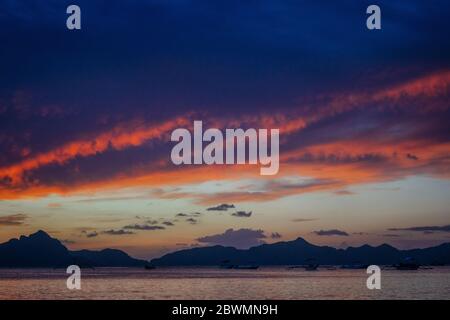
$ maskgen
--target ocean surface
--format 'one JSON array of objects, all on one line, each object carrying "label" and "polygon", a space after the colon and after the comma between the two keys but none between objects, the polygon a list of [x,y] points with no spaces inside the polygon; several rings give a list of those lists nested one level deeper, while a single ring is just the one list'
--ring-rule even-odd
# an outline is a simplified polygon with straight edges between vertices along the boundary
[{"label": "ocean surface", "polygon": [[0,299],[439,299],[450,299],[450,267],[436,267],[432,269],[412,271],[381,270],[381,290],[369,290],[366,286],[367,273],[365,269],[355,270],[335,269],[337,270],[320,269],[316,271],[306,271],[302,269],[288,269],[284,267],[262,267],[257,270],[229,270],[214,268],[184,268],[180,267],[149,270],[130,268],[114,268],[82,269],[81,278],[81,290],[68,290],[66,284],[67,275],[63,269],[0,269]]}]

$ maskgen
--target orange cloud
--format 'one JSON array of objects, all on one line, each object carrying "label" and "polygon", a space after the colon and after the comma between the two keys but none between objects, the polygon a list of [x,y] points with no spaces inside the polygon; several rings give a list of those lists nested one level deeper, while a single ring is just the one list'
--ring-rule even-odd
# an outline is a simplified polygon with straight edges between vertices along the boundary
[{"label": "orange cloud", "polygon": [[446,70],[412,80],[402,84],[380,91],[373,95],[373,100],[379,100],[388,98],[391,99],[400,99],[406,96],[411,97],[423,96],[430,97],[435,97],[445,95],[449,93],[450,77],[450,71]]},{"label": "orange cloud", "polygon": [[[232,192],[213,195],[200,195],[189,193],[160,193],[155,195],[162,198],[192,198],[199,203],[206,204],[227,201],[267,201],[298,193],[343,189],[349,185],[398,179],[414,174],[429,174],[445,178],[450,178],[450,143],[428,139],[413,139],[409,137],[392,137],[381,132],[378,137],[362,137],[317,144],[292,150],[281,151],[280,172],[277,178],[290,175],[308,177],[329,183],[312,185],[306,188],[301,187],[281,188],[275,185],[270,186],[265,192]],[[174,128],[192,126],[191,120],[182,117],[150,126],[138,121],[121,124],[110,130],[88,139],[73,141],[53,150],[33,156],[28,159],[8,167],[0,168],[0,177],[11,177],[11,186],[0,188],[0,199],[9,199],[44,196],[51,194],[93,193],[99,190],[115,189],[144,186],[148,187],[175,186],[214,180],[231,180],[248,178],[257,179],[268,179],[260,176],[257,167],[241,165],[223,167],[211,166],[190,166],[178,167],[171,164],[168,157],[146,167],[136,168],[126,175],[119,173],[106,179],[87,183],[74,183],[70,185],[45,185],[38,182],[24,187],[20,186],[24,173],[53,163],[64,164],[77,157],[87,157],[104,152],[109,149],[120,150],[141,145],[150,141],[159,140],[168,135]],[[389,107],[389,102],[396,102],[404,98],[413,99],[420,97],[428,99],[424,106],[417,109],[418,112],[439,111],[449,107],[448,103],[432,103],[436,97],[447,96],[450,82],[450,71],[444,71],[416,79],[388,88],[373,92],[353,93],[332,96],[331,100],[316,108],[302,108],[284,113],[253,115],[246,115],[236,120],[212,118],[207,120],[216,127],[249,127],[280,128],[283,137],[299,132],[316,122],[339,113],[359,108],[368,107],[366,103],[373,103],[378,110]],[[401,104],[404,109],[410,104]],[[289,138],[283,142],[289,144]]]},{"label": "orange cloud", "polygon": [[0,177],[5,176],[10,178],[12,186],[20,184],[24,173],[31,170],[54,163],[63,164],[76,157],[86,157],[101,153],[109,149],[122,150],[130,147],[137,146],[154,139],[159,139],[175,128],[186,125],[188,120],[180,117],[160,124],[152,125],[143,124],[139,121],[133,121],[123,124],[118,125],[111,130],[100,134],[89,139],[73,141],[53,150],[33,156],[23,161],[8,167],[0,168]]},{"label": "orange cloud", "polygon": [[[450,71],[445,70],[428,75],[416,78],[394,86],[373,91],[361,92],[350,92],[335,94],[325,97],[323,102],[319,105],[303,105],[298,108],[284,113],[280,113],[242,116],[237,120],[226,121],[230,127],[237,127],[247,123],[249,126],[267,128],[280,128],[283,135],[291,134],[300,131],[313,124],[323,119],[342,113],[351,111],[356,109],[367,108],[368,104],[374,104],[379,111],[390,108],[390,105],[404,99],[411,99],[424,98],[428,100],[414,111],[422,113],[447,110],[450,106],[446,100],[441,103],[432,103],[434,98],[444,97],[450,93]],[[411,103],[404,103],[394,105],[398,108],[412,108]]]},{"label": "orange cloud", "polygon": [[[269,201],[296,194],[332,190],[340,190],[351,185],[400,179],[408,175],[422,173],[437,174],[442,178],[450,178],[449,171],[450,166],[448,160],[450,144],[402,143],[395,146],[379,144],[362,140],[360,141],[343,141],[313,146],[292,151],[282,154],[280,174],[276,178],[291,176],[309,177],[320,182],[307,185],[281,186],[271,182],[272,178],[260,176],[258,168],[254,166],[238,165],[227,166],[225,171],[222,167],[214,166],[193,166],[179,167],[169,164],[165,167],[150,172],[145,169],[134,171],[132,176],[117,175],[105,180],[67,186],[57,185],[51,186],[39,185],[31,186],[25,190],[4,189],[0,191],[0,197],[4,199],[45,196],[54,193],[64,195],[92,195],[99,191],[105,191],[133,187],[144,187],[157,188],[152,196],[164,199],[173,199],[186,198],[191,199],[200,204],[213,204],[219,202]],[[163,192],[159,188],[163,186],[170,186],[174,187],[208,181],[232,181],[241,179],[256,179],[266,183],[268,187],[261,191],[236,191],[213,194],[199,194],[191,192]],[[370,155],[382,159],[382,163],[371,163]],[[439,158],[443,160],[438,164]]]}]

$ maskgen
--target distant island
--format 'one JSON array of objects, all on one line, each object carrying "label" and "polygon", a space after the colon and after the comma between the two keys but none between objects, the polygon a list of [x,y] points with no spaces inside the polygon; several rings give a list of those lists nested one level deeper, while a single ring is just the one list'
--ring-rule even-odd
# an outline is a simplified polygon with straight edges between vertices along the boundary
[{"label": "distant island", "polygon": [[255,264],[260,265],[298,265],[307,264],[312,260],[322,265],[368,264],[389,265],[395,264],[406,258],[412,258],[422,265],[450,265],[450,243],[445,243],[438,246],[422,249],[400,250],[386,244],[374,247],[369,245],[339,249],[327,246],[316,246],[301,238],[291,241],[259,245],[246,250],[242,250],[231,247],[215,246],[186,249],[167,254],[159,258],[151,260],[150,264],[146,261],[133,258],[123,251],[115,249],[70,251],[58,240],[49,236],[46,232],[41,230],[28,236],[22,236],[18,239],[12,239],[0,245],[0,268],[50,268],[65,267],[71,264],[76,264],[82,267],[124,267],[165,266],[217,266],[226,261],[239,265]]},{"label": "distant island", "polygon": [[399,250],[387,244],[374,247],[367,244],[359,247],[350,247],[346,249],[338,249],[327,246],[316,246],[301,238],[297,238],[296,240],[256,246],[246,250],[241,250],[231,247],[216,246],[187,249],[167,254],[150,262],[153,266],[209,266],[218,265],[226,261],[236,265],[304,265],[313,262],[322,265],[340,265],[363,264],[391,265],[396,264],[407,258],[411,258],[423,265],[450,265],[450,243],[445,243],[438,246],[423,249]]},{"label": "distant island", "polygon": [[68,265],[75,264],[84,267],[141,267],[145,265],[146,261],[133,258],[121,250],[110,249],[106,249],[98,251],[88,250],[70,251],[58,240],[51,237],[45,232],[41,230],[28,236],[22,236],[18,239],[12,239],[7,242],[0,244],[0,267],[5,268],[22,268],[67,267]]}]

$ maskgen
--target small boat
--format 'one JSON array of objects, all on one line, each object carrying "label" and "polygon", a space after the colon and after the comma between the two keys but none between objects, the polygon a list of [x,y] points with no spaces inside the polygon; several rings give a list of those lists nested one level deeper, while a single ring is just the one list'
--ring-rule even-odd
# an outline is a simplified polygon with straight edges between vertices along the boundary
[{"label": "small boat", "polygon": [[406,263],[400,263],[394,267],[398,270],[418,270],[420,266],[416,264]]},{"label": "small boat", "polygon": [[309,263],[304,266],[305,271],[317,271],[319,265],[314,258],[310,258],[305,261]]},{"label": "small boat", "polygon": [[368,269],[366,268],[370,265],[364,264],[345,264],[347,265],[343,265],[342,264],[341,269]]},{"label": "small boat", "polygon": [[144,267],[145,270],[152,270],[156,268],[154,265],[152,265],[146,264]]},{"label": "small boat", "polygon": [[234,269],[251,270],[255,270],[259,268],[259,265],[253,264],[246,265],[232,264],[230,260],[222,260],[219,266],[222,269]]},{"label": "small boat", "polygon": [[418,270],[420,266],[413,258],[408,257],[404,259],[404,261],[394,266],[397,270]]},{"label": "small boat", "polygon": [[307,265],[303,268],[305,268],[305,271],[317,271],[317,270],[319,266],[318,264],[310,264],[308,265]]},{"label": "small boat", "polygon": [[235,265],[234,264],[233,269],[251,270],[255,270],[259,268],[259,266],[257,265]]},{"label": "small boat", "polygon": [[233,263],[232,265],[230,260],[224,260],[220,263],[219,267],[222,269],[232,269],[233,267]]}]

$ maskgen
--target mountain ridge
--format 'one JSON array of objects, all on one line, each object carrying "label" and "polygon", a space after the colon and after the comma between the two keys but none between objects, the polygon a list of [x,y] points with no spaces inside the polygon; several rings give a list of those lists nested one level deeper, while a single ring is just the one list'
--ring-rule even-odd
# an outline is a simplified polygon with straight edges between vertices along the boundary
[{"label": "mountain ridge", "polygon": [[5,268],[15,268],[64,267],[74,264],[84,267],[127,267],[142,266],[146,264],[146,261],[133,258],[123,251],[115,249],[105,249],[97,251],[93,250],[88,250],[70,251],[57,239],[50,237],[45,231],[40,230],[27,236],[22,235],[18,239],[14,238],[0,244],[0,267]]},{"label": "mountain ridge", "polygon": [[282,265],[297,265],[306,264],[312,260],[320,264],[334,265],[351,264],[377,264],[382,265],[395,264],[408,257],[413,257],[421,264],[450,264],[450,243],[446,243],[433,247],[421,249],[400,250],[386,243],[376,246],[371,246],[367,244],[356,247],[349,247],[345,249],[339,249],[328,246],[317,246],[300,237],[291,241],[283,241],[270,244],[264,244],[246,249],[237,249],[232,247],[216,246],[187,249],[169,253],[159,258],[150,260],[152,264],[158,266],[191,266],[218,265],[223,261],[227,260],[235,264]]},{"label": "mountain ridge", "polygon": [[[395,264],[407,257],[412,257],[422,264],[441,264],[450,265],[450,243],[445,243],[432,247],[421,249],[400,250],[386,243],[376,246],[366,244],[356,247],[349,247],[345,249],[340,249],[328,246],[321,246],[315,245],[298,236],[295,240],[258,245],[247,249],[240,249],[218,245],[185,249],[169,253],[151,260],[151,264],[157,266],[212,266],[221,264],[225,259],[235,264],[284,265],[297,265],[306,264],[312,260],[319,264],[335,265],[350,264],[376,264],[380,265]],[[118,249],[86,250],[88,249],[70,251],[57,239],[50,236],[41,229],[27,236],[23,235],[0,244],[0,268],[8,267],[12,268],[65,267],[71,264],[76,264],[82,267],[142,267],[148,263],[146,261],[133,258],[126,253]]]}]

